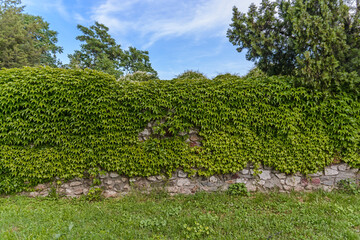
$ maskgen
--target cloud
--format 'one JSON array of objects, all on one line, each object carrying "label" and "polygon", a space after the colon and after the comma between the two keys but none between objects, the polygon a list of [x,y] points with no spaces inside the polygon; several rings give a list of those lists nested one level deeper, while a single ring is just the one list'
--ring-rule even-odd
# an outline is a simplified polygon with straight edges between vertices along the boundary
[{"label": "cloud", "polygon": [[[201,37],[216,36],[224,36],[232,17],[232,8],[235,4],[241,11],[246,11],[252,1],[244,0],[188,0],[184,1],[170,0],[130,0],[119,1],[115,0],[107,0],[102,4],[93,9],[92,19],[100,22],[106,25],[113,31],[124,35],[130,32],[139,34],[147,40],[147,47],[161,39],[183,36]],[[256,4],[261,0],[255,0]]]}]

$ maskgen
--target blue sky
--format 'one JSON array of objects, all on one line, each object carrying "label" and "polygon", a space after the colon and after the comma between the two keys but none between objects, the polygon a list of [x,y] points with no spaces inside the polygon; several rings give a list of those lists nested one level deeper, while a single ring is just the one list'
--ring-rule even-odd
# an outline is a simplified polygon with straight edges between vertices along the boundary
[{"label": "blue sky", "polygon": [[158,72],[161,79],[170,79],[186,70],[197,70],[209,77],[213,77],[220,73],[232,73],[244,75],[253,67],[253,63],[245,59],[246,52],[238,53],[226,37],[226,32],[231,22],[232,12],[232,6],[236,6],[245,13],[251,3],[259,4],[261,0],[131,0],[23,0],[22,4],[26,6],[24,11],[30,14],[42,16],[50,24],[50,28],[58,32],[58,44],[64,48],[64,53],[59,56],[63,63],[68,63],[67,55],[80,48],[80,42],[74,38],[82,33],[76,29],[77,24],[88,26],[93,25],[95,21],[102,23],[109,27],[111,36],[126,50],[129,45],[141,50],[149,51],[150,60],[154,69]]}]

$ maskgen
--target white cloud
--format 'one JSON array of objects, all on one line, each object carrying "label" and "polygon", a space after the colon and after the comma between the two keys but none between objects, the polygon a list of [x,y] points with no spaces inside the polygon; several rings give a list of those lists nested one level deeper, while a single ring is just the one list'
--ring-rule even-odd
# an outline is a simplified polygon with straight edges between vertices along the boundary
[{"label": "white cloud", "polygon": [[246,11],[252,2],[258,4],[261,0],[248,1],[250,0],[189,0],[185,1],[169,0],[141,0],[125,0],[121,1],[113,0],[107,0],[102,4],[94,8],[92,16],[93,20],[98,21],[106,25],[113,31],[124,35],[129,32],[134,32],[140,34],[147,39],[147,47],[160,39],[189,35],[200,37],[207,36],[224,36],[232,17],[232,8],[235,4],[241,11]]}]

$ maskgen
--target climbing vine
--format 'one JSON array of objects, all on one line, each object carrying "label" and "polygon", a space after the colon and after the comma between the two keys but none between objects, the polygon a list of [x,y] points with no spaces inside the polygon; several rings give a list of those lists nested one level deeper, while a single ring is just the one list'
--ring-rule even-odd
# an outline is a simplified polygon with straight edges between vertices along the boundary
[{"label": "climbing vine", "polygon": [[[346,162],[353,167],[360,167],[360,104],[355,96],[343,94],[331,96],[323,92],[309,92],[306,88],[292,88],[292,78],[280,77],[241,78],[224,76],[215,80],[201,79],[179,79],[168,81],[155,80],[147,81],[117,81],[110,75],[90,70],[73,70],[44,68],[0,69],[0,193],[16,192],[42,182],[52,181],[56,177],[66,180],[76,177],[82,177],[90,169],[98,168],[129,176],[171,175],[173,171],[180,168],[188,172],[206,176],[223,173],[231,173],[241,170],[248,163],[267,165],[287,174],[298,172],[306,174],[315,172],[332,163],[334,159]],[[193,146],[184,140],[188,137],[178,133],[187,132],[192,128],[198,128],[202,146]],[[138,136],[150,121],[158,121],[154,135],[145,141],[139,141]]]}]

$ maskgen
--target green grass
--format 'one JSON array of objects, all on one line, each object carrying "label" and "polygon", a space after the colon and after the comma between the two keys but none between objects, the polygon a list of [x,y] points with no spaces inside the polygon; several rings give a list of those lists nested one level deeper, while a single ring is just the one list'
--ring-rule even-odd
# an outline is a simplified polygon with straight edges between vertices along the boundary
[{"label": "green grass", "polygon": [[224,193],[209,194],[201,193],[190,196],[180,195],[172,197],[163,193],[146,195],[134,194],[118,199],[109,199],[98,202],[90,202],[79,199],[64,199],[54,200],[47,198],[30,198],[19,196],[0,198],[0,239],[150,239],[318,239],[360,239],[360,195],[349,195],[341,193],[331,193],[318,192],[314,193],[302,193],[282,194],[278,193],[266,194],[259,193],[246,197],[229,196]]}]

